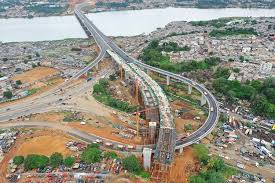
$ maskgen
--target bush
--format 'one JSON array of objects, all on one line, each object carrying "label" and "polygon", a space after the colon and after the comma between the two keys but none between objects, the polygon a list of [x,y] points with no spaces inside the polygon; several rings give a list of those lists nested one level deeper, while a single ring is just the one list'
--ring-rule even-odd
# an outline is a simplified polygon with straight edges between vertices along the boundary
[{"label": "bush", "polygon": [[141,171],[142,169],[142,168],[137,158],[133,155],[130,156],[123,159],[123,167],[127,170],[132,173],[137,173]]},{"label": "bush", "polygon": [[137,174],[144,179],[149,179],[150,177],[150,173],[145,171],[142,171]]},{"label": "bush", "polygon": [[201,144],[195,144],[193,150],[193,151],[195,154],[195,155],[200,161],[201,162],[206,165],[209,159],[209,155],[208,157],[209,151],[205,145]]},{"label": "bush", "polygon": [[100,162],[101,158],[101,150],[97,149],[99,148],[91,147],[87,147],[84,151],[81,156],[81,160],[84,161],[84,162],[89,164],[92,163]]},{"label": "bush", "polygon": [[30,170],[38,168],[45,168],[49,163],[49,158],[47,156],[41,155],[32,154],[27,156],[24,162],[24,166],[25,170]]},{"label": "bush", "polygon": [[13,95],[11,91],[5,91],[4,93],[3,91],[3,96],[8,99],[11,99]]},{"label": "bush", "polygon": [[54,153],[50,156],[50,165],[54,168],[55,168],[61,165],[63,160],[63,157],[61,153],[56,152]]},{"label": "bush", "polygon": [[18,166],[19,165],[21,165],[24,161],[24,157],[22,156],[15,156],[13,159],[13,163]]},{"label": "bush", "polygon": [[16,83],[16,85],[21,85],[22,84],[21,80],[17,80]]},{"label": "bush", "polygon": [[72,167],[75,162],[75,158],[73,157],[69,157],[71,156],[67,157],[63,160],[65,161],[63,161],[65,166],[70,168],[71,167]]}]

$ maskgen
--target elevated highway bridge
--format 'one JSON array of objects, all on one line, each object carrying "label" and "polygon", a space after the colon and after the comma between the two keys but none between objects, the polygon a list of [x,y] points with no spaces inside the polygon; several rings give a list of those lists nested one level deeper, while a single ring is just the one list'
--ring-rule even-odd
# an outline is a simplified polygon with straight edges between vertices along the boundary
[{"label": "elevated highway bridge", "polygon": [[[169,85],[171,79],[185,83],[188,87],[188,93],[191,94],[192,88],[197,89],[201,94],[201,105],[208,104],[209,111],[208,116],[206,120],[202,126],[196,131],[189,136],[183,139],[178,139],[174,144],[173,140],[169,141],[172,144],[166,144],[166,148],[170,145],[174,146],[174,149],[182,151],[183,148],[189,145],[193,144],[197,142],[209,134],[213,129],[218,122],[219,114],[219,108],[218,103],[213,95],[202,85],[191,80],[187,78],[164,70],[150,66],[131,57],[120,48],[109,38],[100,31],[86,16],[82,13],[81,8],[87,6],[84,4],[80,4],[75,10],[75,14],[81,25],[85,31],[88,36],[92,36],[95,40],[99,47],[101,52],[96,60],[89,65],[73,77],[77,78],[84,74],[96,64],[98,64],[108,51],[113,58],[116,55],[123,60],[128,64],[135,64],[139,68],[145,71],[150,71],[158,73],[163,76],[167,78],[167,84]],[[174,133],[174,131],[160,131],[158,138],[158,142],[156,146],[156,152],[163,150],[157,148],[164,147],[159,144],[164,140],[162,138],[166,138],[169,133]],[[166,160],[157,155],[156,158],[160,160],[164,163],[169,163],[168,159],[171,159],[166,152]],[[173,125],[173,120],[168,123]]]}]

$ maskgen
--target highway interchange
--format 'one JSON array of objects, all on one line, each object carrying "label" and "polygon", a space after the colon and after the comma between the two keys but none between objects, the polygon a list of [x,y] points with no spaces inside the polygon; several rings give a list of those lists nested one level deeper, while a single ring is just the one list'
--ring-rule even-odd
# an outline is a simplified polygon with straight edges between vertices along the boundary
[{"label": "highway interchange", "polygon": [[[69,105],[65,107],[61,105],[62,101],[68,100],[72,95],[76,95],[87,90],[87,89],[91,87],[91,83],[89,82],[80,87],[73,84],[75,80],[97,65],[106,55],[108,49],[112,50],[127,62],[131,62],[139,66],[145,70],[153,71],[159,73],[164,76],[168,76],[172,79],[180,81],[195,88],[202,93],[206,99],[209,109],[209,113],[206,121],[199,129],[184,139],[177,140],[175,149],[180,149],[197,142],[209,134],[215,126],[219,117],[219,108],[218,103],[213,95],[203,86],[182,76],[147,65],[129,56],[98,29],[80,10],[83,7],[87,4],[82,4],[76,8],[75,13],[80,22],[89,36],[93,36],[100,49],[100,53],[96,59],[84,68],[81,70],[68,81],[44,93],[22,102],[4,107],[0,109],[0,122],[6,122],[12,119],[33,114],[46,112],[61,109],[61,108],[70,109]],[[56,127],[44,122],[42,123],[27,124],[30,122],[14,123],[14,122],[7,125],[1,125],[0,128],[9,127],[17,127],[30,126],[55,128]],[[97,138],[101,138],[90,134],[82,133],[77,130],[69,129],[72,131],[67,131],[63,128],[59,129],[90,142]],[[136,150],[141,151],[144,146],[138,146]],[[80,112],[86,109],[79,109]],[[112,142],[116,144],[121,144],[117,142]]]},{"label": "highway interchange", "polygon": [[182,82],[186,84],[191,85],[199,91],[205,97],[209,107],[209,113],[207,119],[203,125],[196,131],[189,136],[184,139],[178,140],[176,143],[176,150],[187,146],[197,142],[209,134],[213,129],[218,121],[219,115],[219,108],[218,103],[214,96],[203,86],[185,77],[157,68],[150,66],[135,59],[131,57],[120,48],[97,28],[81,11],[81,7],[82,8],[87,5],[83,4],[76,8],[75,14],[86,32],[87,33],[93,36],[96,41],[102,52],[104,52],[108,49],[112,49],[116,53],[123,59],[128,62],[134,63],[144,69],[147,70],[153,71],[165,76],[169,76],[169,77]]}]

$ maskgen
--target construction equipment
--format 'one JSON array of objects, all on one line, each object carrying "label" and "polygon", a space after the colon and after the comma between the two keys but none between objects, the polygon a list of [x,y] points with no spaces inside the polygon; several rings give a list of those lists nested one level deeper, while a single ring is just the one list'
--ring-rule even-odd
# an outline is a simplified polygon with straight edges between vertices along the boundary
[{"label": "construction equipment", "polygon": [[139,129],[140,117],[141,113],[156,109],[158,109],[158,107],[154,107],[150,108],[146,108],[142,110],[134,112],[134,113],[131,114],[136,115],[136,124],[137,132],[137,136],[139,136]]},{"label": "construction equipment", "polygon": [[138,88],[139,83],[138,80],[136,80],[135,85],[135,98],[137,103],[139,102],[139,98],[138,100],[139,94],[139,86]]}]

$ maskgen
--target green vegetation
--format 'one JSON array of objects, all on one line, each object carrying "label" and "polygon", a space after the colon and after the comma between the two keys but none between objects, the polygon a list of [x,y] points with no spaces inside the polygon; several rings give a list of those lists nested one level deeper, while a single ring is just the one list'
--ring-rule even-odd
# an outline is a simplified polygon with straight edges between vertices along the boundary
[{"label": "green vegetation", "polygon": [[43,155],[38,155],[33,154],[29,155],[25,158],[24,163],[24,167],[26,170],[30,170],[38,168],[45,168],[49,163],[49,159],[48,157]]},{"label": "green vegetation", "polygon": [[193,150],[194,153],[196,157],[197,157],[199,161],[206,165],[209,159],[209,155],[208,157],[209,152],[208,148],[202,144],[195,144]]},{"label": "green vegetation", "polygon": [[90,145],[91,146],[89,146],[85,149],[81,155],[81,160],[85,162],[86,163],[90,163],[88,164],[93,163],[100,162],[101,160],[101,153],[102,153],[100,149],[98,147]]},{"label": "green vegetation", "polygon": [[220,8],[224,8],[228,5],[229,1],[227,0],[198,0],[196,6],[199,8],[208,8],[212,7],[211,8],[215,7]]},{"label": "green vegetation", "polygon": [[45,167],[49,165],[54,168],[55,168],[59,167],[62,163],[67,167],[71,167],[75,162],[75,158],[73,157],[66,157],[63,162],[63,156],[61,153],[55,152],[48,158],[47,156],[34,154],[27,155],[26,159],[25,157],[25,160],[23,156],[15,156],[13,160],[14,164],[19,165],[23,163],[24,163],[24,167],[26,171],[35,169],[40,168],[44,169]]},{"label": "green vegetation", "polygon": [[219,37],[230,36],[247,35],[258,35],[258,33],[254,30],[256,29],[250,28],[227,28],[223,30],[221,30],[215,29],[217,30],[212,30],[209,34],[209,36],[214,37]]},{"label": "green vegetation", "polygon": [[209,183],[207,182],[216,183],[224,183],[226,182],[226,178],[228,178],[237,173],[237,171],[236,170],[225,165],[225,164],[222,158],[216,156],[210,157],[208,156],[209,150],[205,146],[201,144],[196,144],[198,145],[195,145],[193,150],[195,154],[201,163],[204,165],[198,175],[194,175],[190,177],[189,178],[189,182],[192,183]]},{"label": "green vegetation", "polygon": [[33,88],[28,90],[28,95],[32,95],[39,91],[39,88]]},{"label": "green vegetation", "polygon": [[150,174],[148,172],[144,171],[140,163],[137,158],[133,155],[130,156],[125,158],[124,157],[122,164],[123,162],[123,167],[130,172],[145,179],[149,179],[150,178]]},{"label": "green vegetation", "polygon": [[50,165],[54,168],[55,168],[61,165],[63,161],[63,157],[61,153],[56,152],[54,153],[50,156]]},{"label": "green vegetation", "polygon": [[190,22],[192,26],[212,26],[218,28],[220,28],[226,26],[228,22],[229,22],[233,20],[233,18],[222,18],[213,20],[205,21],[192,21]]},{"label": "green vegetation", "polygon": [[193,128],[191,124],[185,124],[184,127],[185,130],[188,131],[192,131]]},{"label": "green vegetation", "polygon": [[17,80],[16,83],[16,85],[21,85],[22,84],[21,80]]},{"label": "green vegetation", "polygon": [[34,5],[36,6],[32,6],[26,7],[27,10],[33,12],[37,13],[41,13],[50,15],[55,14],[60,14],[64,12],[68,9],[68,6],[62,7],[49,7],[49,5]]},{"label": "green vegetation", "polygon": [[137,158],[133,155],[130,156],[123,159],[123,167],[127,170],[132,173],[136,173],[141,171],[142,169],[142,168]]},{"label": "green vegetation", "polygon": [[97,2],[96,5],[97,7],[101,7],[114,8],[124,8],[130,5],[128,4],[130,3],[124,2]]},{"label": "green vegetation", "polygon": [[193,31],[189,32],[181,32],[179,33],[173,32],[167,35],[166,37],[171,37],[181,35],[186,35],[191,34],[198,33],[198,31]]},{"label": "green vegetation", "polygon": [[24,161],[24,157],[22,156],[15,156],[13,159],[13,163],[18,166],[19,165],[21,165]]},{"label": "green vegetation", "polygon": [[157,49],[160,51],[171,52],[187,51],[190,51],[191,48],[187,46],[181,47],[179,47],[177,43],[173,42],[171,42],[165,43],[167,42],[164,43],[160,46],[159,44]]},{"label": "green vegetation", "polygon": [[174,50],[185,49],[183,48],[176,47],[175,44],[168,44],[168,46],[159,46],[159,41],[155,40],[148,45],[148,47],[144,49],[142,55],[141,53],[140,58],[148,64],[155,67],[161,68],[161,69],[176,73],[186,72],[209,69],[214,66],[218,65],[219,61],[220,63],[220,58],[214,57],[206,58],[205,60],[201,61],[194,61],[179,63],[175,64],[170,62],[170,58],[166,55],[162,55],[161,51],[168,50]]},{"label": "green vegetation", "polygon": [[144,1],[142,0],[127,0],[124,2],[101,2],[101,1],[96,3],[96,6],[99,7],[115,8],[125,8],[129,6],[131,2],[132,3],[141,3]]},{"label": "green vegetation", "polygon": [[230,75],[230,69],[221,67],[218,67],[215,73],[214,74],[214,78],[219,78],[223,77],[224,78],[228,78]]},{"label": "green vegetation", "polygon": [[105,152],[104,154],[104,157],[107,158],[115,159],[119,156],[114,152],[113,151],[109,152]]},{"label": "green vegetation", "polygon": [[3,96],[8,99],[10,99],[14,96],[13,95],[11,91],[5,91],[4,93],[3,91]]},{"label": "green vegetation", "polygon": [[134,106],[130,104],[127,102],[122,101],[111,96],[111,93],[108,91],[109,83],[107,79],[100,79],[99,83],[94,85],[94,88],[93,95],[95,98],[95,99],[104,104],[113,108],[126,112],[133,112],[137,110],[137,106]]},{"label": "green vegetation", "polygon": [[63,162],[65,166],[70,168],[71,167],[72,167],[75,162],[75,158],[70,156],[68,157],[66,157]]},{"label": "green vegetation", "polygon": [[225,78],[227,77],[219,77],[218,79],[214,80],[213,84],[213,88],[218,92],[224,95],[229,102],[234,103],[238,101],[238,99],[242,100],[246,100],[250,102],[251,102],[251,107],[254,114],[263,116],[268,118],[273,119],[275,118],[275,78],[269,78],[262,82],[257,80],[249,81],[245,83],[240,83],[240,82],[236,80],[230,81]]}]

